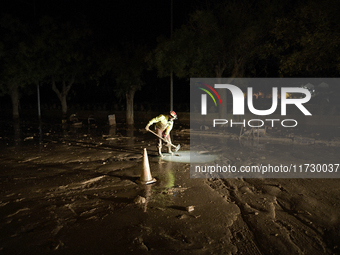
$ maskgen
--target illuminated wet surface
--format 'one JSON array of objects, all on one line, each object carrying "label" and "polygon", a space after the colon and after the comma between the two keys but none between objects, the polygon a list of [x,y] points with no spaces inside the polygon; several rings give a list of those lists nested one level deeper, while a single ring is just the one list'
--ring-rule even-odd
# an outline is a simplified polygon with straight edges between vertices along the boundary
[{"label": "illuminated wet surface", "polygon": [[217,157],[218,156],[208,153],[210,152],[198,151],[177,151],[179,152],[174,152],[173,155],[166,153],[163,154],[163,160],[168,161],[184,163],[202,163],[206,162],[206,163],[214,161]]}]

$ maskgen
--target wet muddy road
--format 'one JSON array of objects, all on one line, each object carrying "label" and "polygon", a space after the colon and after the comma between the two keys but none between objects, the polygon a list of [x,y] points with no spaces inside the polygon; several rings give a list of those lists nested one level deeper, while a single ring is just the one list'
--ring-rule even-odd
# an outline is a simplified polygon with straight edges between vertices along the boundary
[{"label": "wet muddy road", "polygon": [[[137,127],[128,129],[119,125],[115,128],[81,127],[68,127],[64,129],[59,125],[39,127],[25,124],[3,131],[0,141],[1,164],[0,181],[0,253],[5,254],[235,254],[340,254],[340,182],[338,178],[328,179],[287,179],[239,178],[221,179],[217,178],[199,179],[190,178],[190,163],[183,159],[188,150],[200,152],[202,148],[190,147],[190,136],[178,130],[173,137],[174,145],[181,144],[181,150],[172,156],[165,154],[164,160],[156,156],[155,137]],[[257,144],[228,141],[228,149],[224,152],[230,163],[258,164],[265,159],[273,163],[289,163],[318,158],[319,162],[339,162],[339,148],[334,146],[315,145]],[[141,185],[136,183],[142,172],[143,148],[147,148],[151,172],[157,182],[150,185]]]}]

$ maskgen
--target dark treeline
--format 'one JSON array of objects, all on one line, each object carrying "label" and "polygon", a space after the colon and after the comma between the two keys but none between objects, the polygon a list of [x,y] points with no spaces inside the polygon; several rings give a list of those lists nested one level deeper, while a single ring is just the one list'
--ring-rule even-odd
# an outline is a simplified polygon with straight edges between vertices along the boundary
[{"label": "dark treeline", "polygon": [[[58,104],[64,117],[68,114],[70,104],[85,109],[97,104],[108,109],[125,110],[128,125],[134,122],[133,111],[137,104],[139,110],[148,110],[158,104],[168,106],[164,101],[169,99],[169,77],[171,70],[175,76],[175,88],[181,93],[175,92],[175,102],[185,110],[185,99],[189,105],[188,80],[192,77],[337,77],[340,69],[340,57],[339,53],[340,39],[339,1],[335,0],[318,1],[314,0],[295,1],[263,0],[227,0],[225,1],[194,1],[184,10],[174,9],[181,18],[173,17],[176,21],[172,35],[170,36],[170,6],[154,6],[151,12],[163,12],[169,15],[163,18],[166,22],[157,24],[159,20],[143,18],[148,12],[143,13],[142,6],[136,6],[128,13],[121,13],[119,4],[111,4],[110,10],[103,9],[99,12],[95,7],[87,6],[69,5],[65,8],[65,1],[35,1],[27,2],[15,1],[1,10],[0,29],[0,93],[1,107],[12,110],[13,118],[19,118],[21,102],[36,104],[33,100],[40,88],[42,101],[46,105]],[[330,87],[330,93],[339,89]],[[134,20],[134,24],[127,26],[129,21]]]}]

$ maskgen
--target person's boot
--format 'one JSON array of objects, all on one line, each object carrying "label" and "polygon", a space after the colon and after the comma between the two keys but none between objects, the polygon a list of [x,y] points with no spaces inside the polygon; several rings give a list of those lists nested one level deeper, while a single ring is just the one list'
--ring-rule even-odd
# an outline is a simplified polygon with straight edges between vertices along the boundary
[{"label": "person's boot", "polygon": [[168,146],[168,153],[172,155],[173,155],[172,151],[170,146]]}]

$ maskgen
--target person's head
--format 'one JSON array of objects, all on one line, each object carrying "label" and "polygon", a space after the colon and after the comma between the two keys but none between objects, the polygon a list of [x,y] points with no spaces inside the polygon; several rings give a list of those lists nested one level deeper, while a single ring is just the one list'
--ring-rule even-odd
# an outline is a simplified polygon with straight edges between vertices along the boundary
[{"label": "person's head", "polygon": [[177,113],[176,115],[175,111],[170,111],[169,118],[169,120],[173,120],[177,119]]}]

